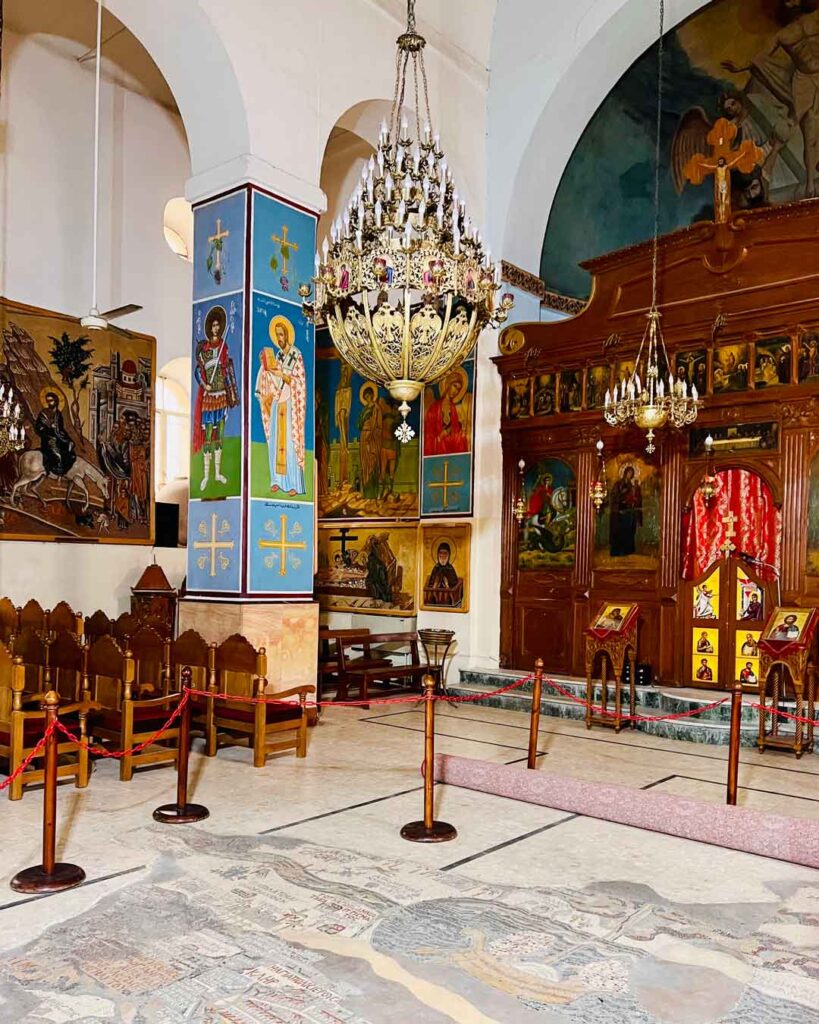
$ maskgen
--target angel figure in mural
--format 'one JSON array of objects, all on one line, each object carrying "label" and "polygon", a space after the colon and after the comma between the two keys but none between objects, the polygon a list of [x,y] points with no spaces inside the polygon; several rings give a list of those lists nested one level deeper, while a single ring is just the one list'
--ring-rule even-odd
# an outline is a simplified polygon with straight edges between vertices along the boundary
[{"label": "angel figure in mural", "polygon": [[205,320],[205,338],[197,342],[195,353],[195,378],[198,385],[193,424],[193,448],[194,454],[204,449],[203,474],[200,484],[200,490],[205,490],[209,482],[212,463],[215,481],[221,484],[227,483],[227,478],[221,473],[222,450],[226,422],[230,410],[240,404],[234,368],[227,343],[227,314],[222,306],[216,305],[209,310]]},{"label": "angel figure in mural", "polygon": [[714,593],[705,582],[696,588],[694,610],[694,619],[716,619],[717,617],[713,604]]},{"label": "angel figure in mural", "polygon": [[272,492],[282,491],[292,496],[305,494],[305,432],[307,395],[305,369],[302,354],[295,344],[295,327],[287,317],[281,315],[271,318],[268,335],[276,348],[264,348],[260,353],[260,366],[256,377],[255,392],[260,408],[269,454],[270,488]]},{"label": "angel figure in mural", "polygon": [[470,399],[468,394],[469,386],[467,372],[459,366],[438,384],[438,398],[429,405],[424,416],[424,456],[465,453],[469,451]]}]

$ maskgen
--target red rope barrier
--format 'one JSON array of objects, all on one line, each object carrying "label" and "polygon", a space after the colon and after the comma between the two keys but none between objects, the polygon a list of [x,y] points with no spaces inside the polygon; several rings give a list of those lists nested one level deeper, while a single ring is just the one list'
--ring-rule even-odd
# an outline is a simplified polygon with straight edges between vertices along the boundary
[{"label": "red rope barrier", "polygon": [[174,721],[178,718],[189,699],[190,691],[186,690],[176,708],[164,724],[146,740],[124,751],[111,751],[106,748],[85,741],[73,734],[64,724],[57,719],[55,723],[60,732],[89,752],[104,757],[115,759],[119,759],[139,753],[152,744],[171,728]]},{"label": "red rope barrier", "polygon": [[767,714],[776,715],[793,721],[815,726],[819,728],[819,721],[802,716],[798,716],[794,714],[756,703],[753,703],[748,706],[759,711],[763,711]]},{"label": "red rope barrier", "polygon": [[41,755],[43,749],[47,741],[53,732],[56,725],[56,720],[48,725],[42,737],[31,751],[15,770],[0,784],[0,792],[9,787],[15,780],[23,774],[35,758]]},{"label": "red rope barrier", "polygon": [[[304,700],[305,708],[331,707],[353,707],[388,704],[411,703],[415,704],[426,699],[423,693],[402,696],[340,701],[318,701]],[[280,699],[273,697],[253,697],[211,692],[197,689],[186,689],[187,694],[196,697],[205,697],[210,699],[251,704],[263,703],[269,705],[288,707],[300,706],[300,702]],[[493,691],[461,696],[433,695],[434,700],[452,703],[484,700],[489,697],[500,695],[522,686],[534,677],[529,675]]]},{"label": "red rope barrier", "polygon": [[[720,706],[730,700],[730,695],[719,700],[682,712],[656,716],[620,714],[619,718],[624,721],[667,721],[696,716]],[[617,711],[605,709],[576,696],[569,691],[550,679],[543,679],[544,683],[562,695],[578,704],[591,709],[593,713],[614,718],[618,717]]]}]

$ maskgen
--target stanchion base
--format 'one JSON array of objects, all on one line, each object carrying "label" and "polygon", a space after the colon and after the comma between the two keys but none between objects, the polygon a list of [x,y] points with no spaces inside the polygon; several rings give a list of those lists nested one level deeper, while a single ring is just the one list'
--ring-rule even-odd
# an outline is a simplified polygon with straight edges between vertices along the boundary
[{"label": "stanchion base", "polygon": [[75,887],[85,881],[86,875],[83,869],[76,865],[68,863],[56,863],[52,872],[46,873],[42,865],[29,868],[20,872],[11,879],[10,886],[14,891],[31,894],[46,894],[55,893]]},{"label": "stanchion base", "polygon": [[423,821],[417,821],[406,824],[402,829],[399,835],[407,841],[433,843],[450,841],[457,837],[457,831],[455,827],[448,823],[440,821],[433,821],[432,826],[428,829]]},{"label": "stanchion base", "polygon": [[192,823],[209,817],[209,810],[202,805],[189,803],[183,807],[173,804],[164,805],[154,810],[153,815],[154,820],[164,823]]}]

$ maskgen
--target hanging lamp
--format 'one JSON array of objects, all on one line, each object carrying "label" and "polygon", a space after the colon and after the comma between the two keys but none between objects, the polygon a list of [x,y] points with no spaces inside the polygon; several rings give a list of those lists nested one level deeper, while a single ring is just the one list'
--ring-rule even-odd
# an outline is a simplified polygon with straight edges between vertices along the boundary
[{"label": "hanging lamp", "polygon": [[690,390],[686,381],[675,381],[661,328],[661,314],[657,305],[660,165],[664,42],[664,0],[659,1],[658,71],[654,182],[654,220],[652,262],[652,293],[646,328],[642,337],[633,369],[615,384],[613,394],[607,390],[605,398],[604,419],[612,426],[627,427],[633,424],[646,431],[646,451],[651,455],[656,449],[654,442],[655,432],[667,423],[680,430],[696,420],[701,403],[696,387],[692,384]]},{"label": "hanging lamp", "polygon": [[[427,385],[443,378],[472,353],[482,328],[503,324],[514,301],[510,293],[499,298],[501,266],[493,263],[476,226],[469,215],[432,123],[423,53],[425,41],[416,29],[415,0],[407,0],[407,29],[397,40],[395,92],[389,122],[382,122],[376,153],[369,160],[342,216],[336,220],[315,259],[314,289],[305,283],[299,289],[306,317],[316,324],[327,324],[336,350],[362,377],[385,387],[400,406],[404,420],[394,433],[404,443],[415,434],[406,421],[409,405]],[[414,116],[411,121],[402,111],[408,86],[413,88]]]}]

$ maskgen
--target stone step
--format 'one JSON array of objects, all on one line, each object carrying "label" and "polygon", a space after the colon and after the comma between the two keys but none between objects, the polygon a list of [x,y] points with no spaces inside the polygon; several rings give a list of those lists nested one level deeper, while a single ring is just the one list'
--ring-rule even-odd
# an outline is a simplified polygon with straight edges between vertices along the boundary
[{"label": "stone step", "polygon": [[[728,745],[730,737],[730,704],[700,714],[681,719],[637,722],[637,730],[658,737],[710,744]],[[708,698],[669,698],[667,692],[646,687],[638,687],[638,703],[635,709],[635,714],[651,716],[688,710],[697,703],[711,703]],[[544,687],[541,703],[541,715],[582,721],[585,717],[585,708],[567,697],[549,691]],[[532,695],[530,689],[522,688],[488,697],[480,705],[531,714]],[[516,677],[513,673],[505,677],[492,675],[490,682],[451,684],[447,691],[454,696],[470,696],[498,689]],[[758,731],[758,720],[756,710],[746,705],[743,709],[741,724],[741,745],[747,747],[756,746]],[[585,684],[575,680],[566,680],[560,684],[579,697],[585,697]],[[651,689],[657,703],[645,701]],[[784,736],[792,730],[787,725],[780,730]],[[595,701],[599,701],[599,685],[595,693]],[[716,693],[712,699],[719,699],[721,695]]]}]

